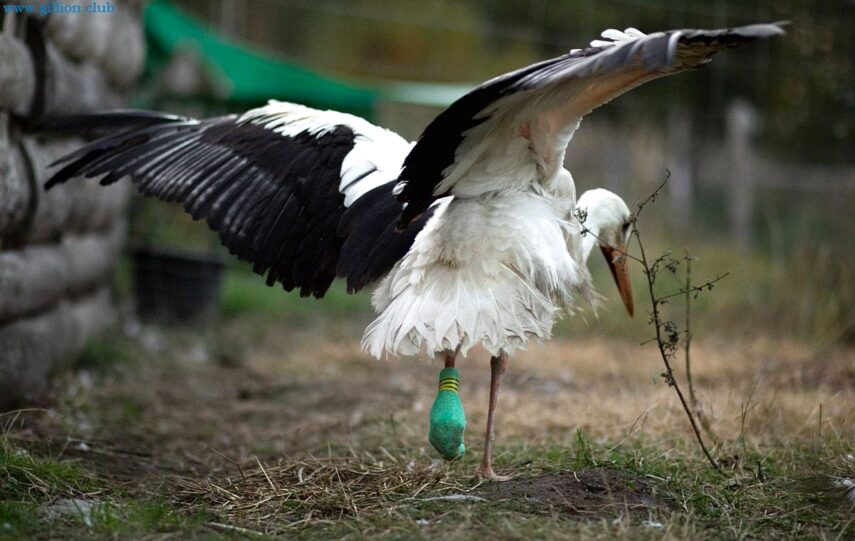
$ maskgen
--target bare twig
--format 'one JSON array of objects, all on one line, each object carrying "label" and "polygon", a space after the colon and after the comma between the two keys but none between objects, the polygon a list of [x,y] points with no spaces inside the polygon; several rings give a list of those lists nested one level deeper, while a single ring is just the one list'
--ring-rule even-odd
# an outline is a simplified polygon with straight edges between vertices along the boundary
[{"label": "bare twig", "polygon": [[219,456],[232,464],[237,468],[242,479],[247,479],[239,462],[231,458],[220,452],[212,447],[209,447],[208,449]]},{"label": "bare twig", "polygon": [[[581,226],[580,232],[581,236],[591,235],[595,239],[601,243],[599,244],[604,244],[602,238],[594,233],[584,225],[588,215],[584,212],[580,212],[577,208],[576,216]],[[642,263],[642,261],[628,252],[628,250],[621,250],[616,248],[615,251],[622,256],[627,258],[640,264]]]},{"label": "bare twig", "polygon": [[263,533],[253,530],[232,525],[209,521],[204,523],[206,527],[216,530],[237,533],[245,536],[258,537],[266,537]]},{"label": "bare twig", "polygon": [[[670,177],[670,172],[663,183],[646,199],[638,204],[638,208],[631,221],[631,234],[635,236],[640,254],[639,258],[643,267],[647,283],[647,288],[651,303],[651,322],[655,329],[655,338],[661,358],[665,366],[665,370],[662,374],[668,385],[673,387],[688,418],[693,431],[701,449],[708,461],[718,472],[723,473],[722,469],[713,457],[706,445],[694,413],[686,399],[674,374],[671,362],[679,343],[679,331],[674,323],[663,319],[660,308],[666,299],[683,294],[689,295],[693,292],[701,290],[705,286],[693,287],[689,283],[684,291],[660,297],[656,295],[654,288],[655,280],[662,265],[674,273],[677,262],[667,253],[651,261],[647,256],[637,224],[638,218],[646,205],[655,200]],[[724,276],[720,276],[706,284],[708,289]]]},{"label": "bare twig", "polygon": [[691,345],[693,336],[691,329],[691,308],[692,292],[696,296],[699,291],[705,289],[709,290],[713,284],[728,275],[729,273],[717,276],[714,280],[705,283],[697,288],[692,285],[692,264],[693,258],[686,248],[684,259],[686,263],[686,278],[684,291],[685,299],[685,331],[684,348],[686,379],[688,386],[690,404],[699,421],[701,426],[709,437],[713,440],[713,443],[717,445],[717,438],[713,432],[708,419],[702,409],[695,393],[691,369]]},{"label": "bare twig", "polygon": [[270,487],[273,491],[274,493],[278,492],[276,488],[264,467],[258,458],[259,457],[255,457],[257,463],[268,483]]},{"label": "bare twig", "polygon": [[692,337],[691,328],[691,294],[692,290],[691,275],[691,267],[692,259],[687,248],[685,252],[686,272],[685,270],[686,278],[684,293],[685,297],[685,352],[684,350],[686,376],[690,401],[692,407],[697,413],[699,410],[698,401],[694,389],[694,385],[691,373],[691,363],[690,354]]},{"label": "bare twig", "polygon": [[670,294],[664,295],[656,297],[660,304],[665,300],[675,297],[692,293],[698,293],[711,290],[715,284],[731,274],[727,271],[726,273],[718,275],[702,284],[685,288]]},{"label": "bare twig", "polygon": [[660,195],[661,191],[670,179],[671,175],[670,170],[666,169],[665,179],[663,181],[645,200],[637,204],[637,210],[634,216],[634,220],[637,220],[643,210],[648,204],[657,200]]},{"label": "bare twig", "polygon": [[738,438],[743,450],[743,455],[748,456],[748,452],[745,435],[746,421],[749,413],[754,409],[757,404],[753,402],[752,404],[760,378],[758,377],[753,382],[747,399],[741,406],[740,431]]}]

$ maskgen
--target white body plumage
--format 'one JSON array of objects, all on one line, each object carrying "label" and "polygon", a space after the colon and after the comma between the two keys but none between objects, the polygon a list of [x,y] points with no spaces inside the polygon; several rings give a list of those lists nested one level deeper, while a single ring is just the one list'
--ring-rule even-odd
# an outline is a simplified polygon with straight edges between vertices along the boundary
[{"label": "white body plumage", "polygon": [[373,305],[381,314],[366,330],[362,346],[375,357],[385,352],[396,355],[413,355],[423,349],[430,353],[458,349],[464,354],[479,342],[493,356],[501,350],[510,353],[534,339],[549,339],[554,321],[562,310],[572,311],[593,304],[595,297],[587,268],[581,261],[580,225],[573,214],[575,195],[572,178],[563,168],[549,183],[528,183],[529,188],[478,197],[444,199],[409,251],[380,283],[374,292]]}]

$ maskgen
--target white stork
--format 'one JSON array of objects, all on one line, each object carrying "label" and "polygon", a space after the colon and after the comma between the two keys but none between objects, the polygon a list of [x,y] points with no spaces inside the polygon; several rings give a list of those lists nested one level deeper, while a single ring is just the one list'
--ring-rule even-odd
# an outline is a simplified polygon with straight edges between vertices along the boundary
[{"label": "white stork", "polygon": [[59,121],[59,127],[110,132],[59,161],[65,165],[46,183],[47,188],[76,176],[99,177],[105,186],[129,175],[143,194],[181,203],[195,219],[205,219],[233,254],[253,263],[253,270],[289,290],[299,288],[302,296],[322,297],[335,277],[346,278],[349,293],[377,282],[372,301],[379,315],[364,333],[363,347],[373,355],[412,355],[424,350],[453,366],[457,354],[479,344],[491,354],[492,379],[484,455],[480,474],[498,480],[490,462],[495,404],[509,355],[532,339],[547,340],[557,314],[591,305],[595,296],[585,261],[597,243],[611,265],[623,301],[631,314],[632,301],[622,253],[631,212],[619,197],[600,189],[584,193],[578,202],[587,212],[586,228],[594,234],[583,237],[577,216],[574,181],[563,165],[565,151],[584,114],[649,80],[700,66],[721,49],[784,33],[779,24],[759,24],[720,30],[676,30],[646,34],[635,29],[607,30],[591,46],[490,79],[453,103],[432,121],[415,144],[352,115],[274,101],[243,114],[200,120],[149,112],[118,111]]}]

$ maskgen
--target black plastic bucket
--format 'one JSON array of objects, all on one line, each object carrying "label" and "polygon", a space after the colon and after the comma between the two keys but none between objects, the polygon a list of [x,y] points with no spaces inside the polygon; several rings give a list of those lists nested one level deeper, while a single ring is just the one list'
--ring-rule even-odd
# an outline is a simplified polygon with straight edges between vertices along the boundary
[{"label": "black plastic bucket", "polygon": [[164,319],[183,320],[209,317],[216,313],[224,263],[223,258],[217,255],[212,255],[177,251],[148,246],[131,249],[137,314],[144,319]]}]

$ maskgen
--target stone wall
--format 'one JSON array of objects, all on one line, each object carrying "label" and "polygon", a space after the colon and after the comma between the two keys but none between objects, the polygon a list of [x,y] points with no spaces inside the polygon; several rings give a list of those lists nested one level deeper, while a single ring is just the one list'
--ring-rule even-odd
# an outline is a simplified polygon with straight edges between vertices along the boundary
[{"label": "stone wall", "polygon": [[66,183],[47,192],[42,187],[49,174],[48,165],[80,144],[79,139],[50,137],[38,134],[39,123],[56,116],[122,107],[130,89],[141,74],[145,58],[145,44],[138,3],[113,1],[113,13],[56,13],[45,16],[5,13],[0,38],[0,411],[38,399],[52,372],[78,355],[86,341],[116,320],[109,285],[125,240],[127,200],[131,189],[128,182],[102,188],[95,179]]}]

